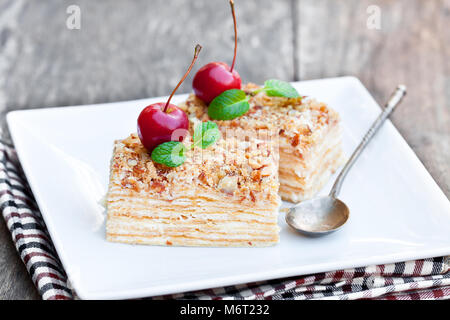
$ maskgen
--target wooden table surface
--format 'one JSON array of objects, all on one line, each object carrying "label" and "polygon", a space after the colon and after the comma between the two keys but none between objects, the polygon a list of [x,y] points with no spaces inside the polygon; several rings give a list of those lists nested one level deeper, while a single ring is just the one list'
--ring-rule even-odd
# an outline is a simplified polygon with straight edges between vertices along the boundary
[{"label": "wooden table surface", "polygon": [[[198,42],[204,46],[197,67],[214,60],[231,62],[233,46],[232,22],[227,0],[130,0],[126,1],[52,0],[41,1],[23,0],[0,0],[0,107],[3,136],[9,137],[3,118],[9,110],[96,103],[135,99],[169,94],[190,62],[194,45]],[[448,197],[450,192],[450,0],[236,0],[239,35],[237,67],[244,81],[260,83],[269,78],[300,80],[349,75],[357,76],[363,82],[379,103],[383,103],[398,83],[405,83],[410,91],[403,104],[392,117],[394,123]],[[39,299],[37,292],[16,252],[3,219],[0,223],[0,299]],[[74,4],[81,8],[81,30],[71,30],[66,27],[67,7]],[[190,92],[192,78],[189,78],[178,92]],[[373,25],[379,14],[380,26]]]}]

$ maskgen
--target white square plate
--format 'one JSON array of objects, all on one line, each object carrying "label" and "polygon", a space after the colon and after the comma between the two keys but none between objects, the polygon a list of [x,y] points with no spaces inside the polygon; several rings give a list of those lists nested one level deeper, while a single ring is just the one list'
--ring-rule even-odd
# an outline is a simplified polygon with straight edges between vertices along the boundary
[{"label": "white square plate", "polygon": [[[136,119],[143,107],[157,101],[165,101],[165,97],[144,100],[85,106],[15,111],[8,114],[7,121],[22,164],[61,260],[78,295],[86,299],[107,299],[143,297],[298,275],[376,264],[395,262],[450,254],[450,203],[393,125],[388,121],[369,145],[351,171],[344,184],[341,197],[351,209],[351,216],[346,226],[338,232],[322,238],[307,238],[292,232],[284,221],[284,214],[280,213],[281,239],[277,246],[266,248],[201,248],[144,246],[110,243],[105,240],[105,215],[103,207],[99,203],[106,192],[113,141],[136,131]],[[299,92],[325,102],[340,113],[343,123],[345,153],[349,156],[380,112],[380,108],[357,78],[345,77],[294,83]],[[174,103],[186,99],[186,94],[174,97]],[[332,185],[331,180],[321,193],[326,193]]]}]

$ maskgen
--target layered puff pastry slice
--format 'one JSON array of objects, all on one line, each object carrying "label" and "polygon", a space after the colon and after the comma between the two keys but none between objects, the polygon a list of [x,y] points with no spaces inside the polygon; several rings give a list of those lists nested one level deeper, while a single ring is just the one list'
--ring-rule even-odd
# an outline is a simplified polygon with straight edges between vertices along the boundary
[{"label": "layered puff pastry slice", "polygon": [[[240,247],[254,247],[274,245],[279,241],[277,220],[279,204],[278,159],[277,147],[269,136],[245,138],[242,134],[228,134],[206,149],[194,148],[186,158],[185,163],[178,167],[171,168],[153,162],[137,136],[133,134],[124,140],[116,141],[112,159],[107,204],[106,238],[110,241],[137,244],[185,246]],[[189,143],[189,139],[185,139],[185,143]]]},{"label": "layered puff pastry slice", "polygon": [[[247,131],[256,130],[263,130],[276,131],[279,136],[279,176],[280,188],[279,193],[284,201],[299,202],[311,198],[321,189],[331,176],[344,161],[342,149],[340,122],[339,115],[325,104],[306,97],[296,98],[268,97],[257,85],[247,84],[242,88],[250,97],[250,110],[241,117],[230,121],[215,121],[221,130],[225,131],[231,128],[240,128]],[[178,105],[191,117],[203,121],[210,120],[207,111],[207,106],[199,99],[195,95],[191,94],[185,103]]]}]

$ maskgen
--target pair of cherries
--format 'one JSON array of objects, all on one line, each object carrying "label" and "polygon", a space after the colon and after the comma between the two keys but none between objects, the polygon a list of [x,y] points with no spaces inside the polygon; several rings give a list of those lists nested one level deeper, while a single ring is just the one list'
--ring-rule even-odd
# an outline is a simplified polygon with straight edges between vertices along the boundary
[{"label": "pair of cherries", "polygon": [[[141,141],[144,146],[150,153],[159,145],[165,142],[171,141],[173,132],[179,129],[188,130],[189,122],[186,113],[175,105],[170,103],[171,98],[190,72],[197,58],[202,46],[197,45],[195,49],[194,57],[189,68],[181,80],[172,92],[167,102],[164,102],[152,104],[143,109],[138,118],[138,134]],[[212,100],[223,92],[230,89],[241,89],[241,79],[234,67],[236,58],[237,46],[237,27],[233,0],[230,0],[231,9],[234,23],[235,40],[234,55],[231,67],[223,62],[211,62],[200,68],[194,77],[193,82],[193,89],[196,96],[209,105]]]}]

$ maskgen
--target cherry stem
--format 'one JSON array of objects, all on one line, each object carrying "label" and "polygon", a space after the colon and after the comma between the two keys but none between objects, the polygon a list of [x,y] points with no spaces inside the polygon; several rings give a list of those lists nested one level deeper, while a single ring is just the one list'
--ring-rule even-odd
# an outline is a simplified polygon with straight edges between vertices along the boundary
[{"label": "cherry stem", "polygon": [[234,55],[230,71],[231,72],[233,71],[235,64],[237,52],[237,25],[235,12],[234,5],[234,0],[230,0],[229,2],[230,4],[233,18],[234,28],[235,38]]},{"label": "cherry stem", "polygon": [[202,48],[202,46],[198,44],[195,47],[194,56],[192,61],[188,69],[173,91],[169,97],[163,110],[163,112],[166,112],[172,98],[174,94],[186,78],[192,69],[195,63]]}]

